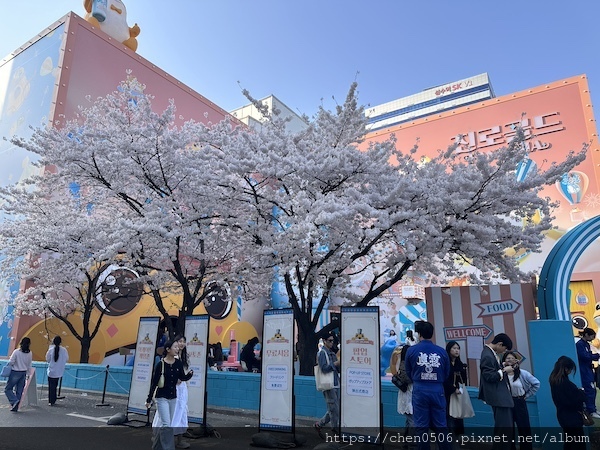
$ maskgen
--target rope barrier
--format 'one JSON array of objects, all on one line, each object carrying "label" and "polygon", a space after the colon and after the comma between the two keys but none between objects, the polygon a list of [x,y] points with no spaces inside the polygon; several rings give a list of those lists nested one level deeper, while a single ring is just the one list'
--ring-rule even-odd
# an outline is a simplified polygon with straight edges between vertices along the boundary
[{"label": "rope barrier", "polygon": [[65,372],[64,373],[75,379],[80,380],[89,380],[97,377],[101,375],[104,375],[105,372],[103,371],[96,374],[90,377],[78,377],[74,375],[71,374],[69,370],[65,370]]},{"label": "rope barrier", "polygon": [[109,376],[112,380],[119,388],[123,390],[124,393],[128,393],[130,392],[129,389],[124,388],[113,376],[109,371]]}]

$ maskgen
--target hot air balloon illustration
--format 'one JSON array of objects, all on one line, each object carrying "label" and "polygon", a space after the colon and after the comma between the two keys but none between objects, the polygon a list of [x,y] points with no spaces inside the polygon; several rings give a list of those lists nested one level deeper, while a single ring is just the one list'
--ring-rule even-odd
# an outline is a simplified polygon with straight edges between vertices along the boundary
[{"label": "hot air balloon illustration", "polygon": [[563,175],[562,178],[555,183],[558,190],[571,206],[573,206],[571,213],[571,218],[573,222],[580,222],[586,220],[581,211],[577,206],[584,197],[589,185],[589,179],[587,175],[580,171],[572,171]]},{"label": "hot air balloon illustration", "polygon": [[536,162],[532,160],[526,155],[523,160],[517,164],[516,173],[516,178],[519,183],[525,180],[529,174],[533,173],[537,170],[537,166]]}]

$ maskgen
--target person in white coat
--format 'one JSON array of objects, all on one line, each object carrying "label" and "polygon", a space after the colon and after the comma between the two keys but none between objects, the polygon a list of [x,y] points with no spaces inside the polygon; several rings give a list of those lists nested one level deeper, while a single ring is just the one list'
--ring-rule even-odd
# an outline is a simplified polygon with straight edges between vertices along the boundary
[{"label": "person in white coat", "polygon": [[47,371],[48,379],[48,394],[49,406],[54,406],[57,398],[57,389],[60,378],[63,376],[66,364],[68,361],[68,353],[66,348],[60,345],[62,341],[61,336],[55,336],[53,340],[53,345],[50,345],[49,349],[46,354],[46,360],[48,363]]}]

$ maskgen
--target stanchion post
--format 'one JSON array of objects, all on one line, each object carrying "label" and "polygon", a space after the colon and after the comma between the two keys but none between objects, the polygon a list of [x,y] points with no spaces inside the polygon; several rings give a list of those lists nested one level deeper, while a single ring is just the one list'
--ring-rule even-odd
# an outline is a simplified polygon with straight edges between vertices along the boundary
[{"label": "stanchion post", "polygon": [[102,402],[98,404],[95,405],[97,406],[110,406],[110,404],[106,403],[105,402],[105,398],[107,383],[109,372],[109,365],[107,365],[105,371],[105,378],[104,382],[102,398]]},{"label": "stanchion post", "polygon": [[60,377],[59,381],[57,397],[55,398],[60,399],[64,399],[65,397],[66,396],[61,396],[62,381],[62,377]]}]

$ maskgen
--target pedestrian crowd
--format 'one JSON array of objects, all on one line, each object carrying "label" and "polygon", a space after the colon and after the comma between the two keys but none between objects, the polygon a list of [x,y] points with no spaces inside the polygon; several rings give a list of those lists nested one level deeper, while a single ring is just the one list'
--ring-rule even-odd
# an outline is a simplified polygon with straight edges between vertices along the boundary
[{"label": "pedestrian crowd", "polygon": [[[461,347],[457,341],[449,341],[444,349],[432,342],[435,327],[427,321],[416,321],[414,330],[403,344],[398,345],[392,354],[390,365],[394,384],[398,387],[397,412],[406,417],[405,436],[414,436],[420,450],[429,449],[429,439],[421,437],[433,430],[440,436],[457,436],[465,433],[464,418],[473,417],[474,413],[466,387],[468,383],[467,366],[461,358]],[[501,332],[482,348],[479,365],[480,381],[478,398],[491,407],[494,420],[494,436],[502,436],[494,447],[515,449],[515,427],[518,433],[521,450],[532,450],[532,441],[524,438],[531,436],[532,432],[526,400],[537,393],[541,382],[528,371],[520,367],[520,354],[513,350],[512,338]],[[160,355],[155,364],[146,406],[157,405],[153,423],[153,449],[171,450],[175,448],[189,448],[190,444],[182,438],[188,427],[188,395],[186,382],[194,376],[189,367],[185,336],[179,335],[172,339],[162,339],[157,350]],[[557,411],[557,418],[565,436],[583,437],[585,423],[600,418],[596,408],[596,380],[593,362],[600,360],[600,355],[591,351],[590,342],[597,336],[593,329],[585,328],[576,344],[582,387],[578,387],[568,376],[575,375],[577,368],[574,360],[566,356],[559,357],[549,378],[551,395]],[[333,433],[339,432],[340,423],[340,362],[337,355],[339,342],[335,333],[330,333],[320,346],[317,356],[317,363],[322,373],[334,374],[331,388],[322,391],[328,409],[324,416],[313,425],[322,437],[324,428],[327,424]],[[13,411],[17,413],[27,379],[32,370],[31,340],[25,336],[11,356],[6,369],[8,380],[4,390]],[[61,338],[56,336],[46,355],[49,389],[49,406],[56,403],[58,381],[62,377],[68,358],[68,351],[61,344]],[[253,351],[259,338],[253,338],[247,342],[244,358],[249,372],[260,364]],[[585,439],[565,440],[565,449],[585,449]],[[452,448],[452,439],[438,441],[439,450]]]},{"label": "pedestrian crowd", "polygon": [[[467,365],[462,362],[460,345],[455,341],[449,341],[444,349],[432,343],[433,325],[428,322],[420,321],[415,324],[416,343],[408,342],[396,348],[390,363],[391,371],[398,383],[397,413],[406,416],[405,435],[414,436],[420,450],[429,448],[429,440],[421,437],[432,429],[443,436],[464,434],[464,419],[475,415],[465,388],[467,384]],[[511,338],[504,333],[500,333],[488,344],[484,345],[480,359],[480,382],[478,398],[491,407],[494,420],[494,436],[502,436],[494,444],[495,448],[515,449],[515,427],[518,433],[519,450],[532,450],[532,432],[526,400],[537,393],[541,382],[528,371],[520,367],[520,354],[514,350]],[[576,343],[577,355],[581,374],[582,388],[578,387],[568,376],[576,373],[576,364],[570,357],[562,356],[557,360],[549,379],[552,397],[557,411],[557,418],[565,437],[564,449],[585,449],[584,421],[600,417],[596,409],[596,382],[593,361],[599,361],[600,355],[591,352],[590,343],[596,336],[594,330],[587,328],[580,333],[581,339]],[[452,439],[437,443],[440,450],[452,448]]]}]

